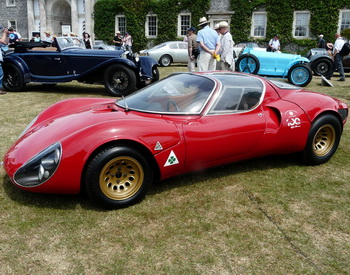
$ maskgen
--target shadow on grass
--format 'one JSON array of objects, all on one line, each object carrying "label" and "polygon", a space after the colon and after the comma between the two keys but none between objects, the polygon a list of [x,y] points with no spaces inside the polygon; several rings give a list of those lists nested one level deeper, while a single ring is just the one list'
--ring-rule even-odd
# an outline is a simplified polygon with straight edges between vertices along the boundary
[{"label": "shadow on grass", "polygon": [[225,178],[228,176],[232,176],[237,175],[241,173],[262,171],[273,168],[281,168],[281,169],[294,166],[304,166],[300,158],[300,154],[296,154],[280,155],[276,155],[241,161],[219,166],[200,171],[177,176],[172,178],[167,179],[153,184],[148,193],[149,194],[155,194],[183,186],[187,186],[198,183],[204,181],[216,180],[219,178]]},{"label": "shadow on grass", "polygon": [[[149,195],[161,193],[171,189],[188,186],[213,179],[224,178],[230,175],[235,175],[240,173],[253,172],[274,168],[283,168],[302,165],[296,154],[289,155],[272,156],[244,161],[234,163],[205,170],[198,172],[182,175],[159,182],[152,185],[148,193]],[[20,189],[13,184],[7,175],[3,178],[3,189],[10,199],[20,204],[41,208],[68,209],[73,209],[80,207],[88,210],[99,211],[108,211],[100,207],[89,199],[89,197],[83,192],[77,195],[60,195],[33,193],[26,191]]]},{"label": "shadow on grass", "polygon": [[87,95],[106,96],[111,96],[105,89],[103,85],[96,85],[84,84],[77,82],[70,82],[68,83],[58,83],[57,85],[45,84],[31,84],[27,85],[26,89],[21,93],[32,92],[46,93],[48,94],[52,93],[63,94],[73,94],[85,96]]},{"label": "shadow on grass", "polygon": [[97,205],[90,201],[86,194],[82,192],[76,195],[45,194],[39,193],[34,193],[27,191],[25,191],[17,187],[11,182],[10,178],[6,175],[3,179],[3,188],[8,197],[12,200],[19,204],[40,208],[50,208],[66,210],[70,209],[74,209],[78,207],[90,210],[99,211],[106,211]]}]

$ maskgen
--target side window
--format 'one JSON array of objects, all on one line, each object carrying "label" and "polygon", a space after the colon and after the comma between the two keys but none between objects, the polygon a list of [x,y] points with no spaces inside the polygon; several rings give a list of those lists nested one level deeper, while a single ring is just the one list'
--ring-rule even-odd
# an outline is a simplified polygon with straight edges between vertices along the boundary
[{"label": "side window", "polygon": [[296,38],[304,38],[309,36],[309,30],[310,12],[308,11],[297,11],[294,13],[293,32],[293,36]]},{"label": "side window", "polygon": [[185,37],[187,34],[187,30],[190,26],[191,28],[191,15],[186,13],[187,14],[179,14],[178,19],[178,31],[177,35],[180,37]]},{"label": "side window", "polygon": [[126,17],[123,15],[116,15],[115,20],[115,32],[120,31],[123,36],[127,30],[126,25]]},{"label": "side window", "polygon": [[178,47],[177,43],[173,43],[169,45],[169,48],[172,49],[178,49]]},{"label": "side window", "polygon": [[258,106],[262,95],[262,90],[258,88],[254,87],[242,87],[226,86],[222,92],[221,96],[218,99],[210,112],[210,114],[230,113],[235,112],[242,112],[254,109]]},{"label": "side window", "polygon": [[188,44],[186,43],[180,43],[178,45],[180,50],[181,49],[187,49],[188,48]]},{"label": "side window", "polygon": [[146,31],[146,37],[151,38],[155,38],[157,37],[158,29],[158,24],[157,15],[151,14],[149,14],[148,16],[147,14],[145,27]]},{"label": "side window", "polygon": [[340,13],[339,24],[338,28],[339,28],[338,32],[340,33],[341,30],[348,28],[350,28],[350,11],[349,9],[347,10],[341,10]]},{"label": "side window", "polygon": [[252,17],[252,21],[251,36],[254,37],[265,37],[266,33],[266,25],[267,17],[266,12],[254,12]]}]

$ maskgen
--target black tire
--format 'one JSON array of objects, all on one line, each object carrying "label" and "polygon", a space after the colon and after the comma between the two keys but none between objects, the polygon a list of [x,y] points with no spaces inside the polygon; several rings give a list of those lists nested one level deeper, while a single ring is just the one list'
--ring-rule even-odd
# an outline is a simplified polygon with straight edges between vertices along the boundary
[{"label": "black tire", "polygon": [[172,60],[171,56],[166,54],[166,55],[161,56],[159,60],[159,64],[163,67],[167,67],[171,65],[172,61]]},{"label": "black tire", "polygon": [[294,64],[296,65],[292,66],[288,72],[288,81],[292,84],[294,85],[303,87],[307,85],[311,82],[313,75],[312,76],[312,71],[309,65],[305,64]]},{"label": "black tire", "polygon": [[159,80],[160,79],[160,75],[159,70],[157,66],[154,66],[152,69],[152,79],[151,83],[153,83]]},{"label": "black tire", "polygon": [[237,71],[253,74],[257,74],[260,68],[260,63],[258,59],[253,55],[249,54],[244,54],[240,56],[237,61]]},{"label": "black tire", "polygon": [[15,65],[13,64],[12,64],[7,63],[3,64],[3,72],[4,72],[2,84],[5,90],[15,92],[23,91],[26,85],[22,71]]},{"label": "black tire", "polygon": [[138,151],[125,146],[119,147],[110,147],[103,150],[96,155],[90,162],[87,167],[85,174],[85,185],[87,193],[91,199],[95,201],[103,207],[108,209],[112,209],[124,207],[134,204],[144,197],[153,179],[153,171],[149,163],[144,156]]},{"label": "black tire", "polygon": [[308,137],[306,145],[303,152],[303,157],[306,163],[310,165],[317,165],[322,164],[328,161],[333,156],[337,149],[341,138],[342,128],[341,123],[338,118],[333,115],[325,115],[318,118],[312,123]]},{"label": "black tire", "polygon": [[319,59],[312,62],[312,69],[315,75],[319,76],[323,75],[324,76],[328,75],[330,69],[332,64],[330,60],[326,59]]},{"label": "black tire", "polygon": [[136,87],[136,75],[132,70],[125,66],[121,64],[114,64],[107,68],[105,72],[103,82],[106,90],[113,96],[125,96],[135,91]]}]

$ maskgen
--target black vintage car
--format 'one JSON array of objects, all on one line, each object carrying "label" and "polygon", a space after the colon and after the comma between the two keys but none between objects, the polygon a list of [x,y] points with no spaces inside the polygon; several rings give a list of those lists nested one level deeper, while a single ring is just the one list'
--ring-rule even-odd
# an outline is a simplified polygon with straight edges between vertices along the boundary
[{"label": "black vintage car", "polygon": [[13,51],[6,52],[3,65],[4,74],[3,83],[4,89],[11,91],[21,91],[25,89],[27,83],[33,82],[47,84],[53,84],[65,82],[69,82],[75,80],[89,84],[98,83],[103,84],[108,92],[114,96],[123,96],[131,93],[136,89],[147,85],[159,79],[158,63],[153,58],[145,56],[140,57],[125,51],[106,51],[86,49],[81,38],[73,37],[56,37],[52,45],[41,42],[17,42],[13,47]]},{"label": "black vintage car", "polygon": [[[322,48],[311,48],[306,55],[306,56],[310,61],[311,68],[315,75],[322,75],[326,76],[328,73],[330,69],[333,62],[333,61],[326,49]],[[350,55],[346,56],[344,56],[343,61],[344,72],[350,72]]]}]

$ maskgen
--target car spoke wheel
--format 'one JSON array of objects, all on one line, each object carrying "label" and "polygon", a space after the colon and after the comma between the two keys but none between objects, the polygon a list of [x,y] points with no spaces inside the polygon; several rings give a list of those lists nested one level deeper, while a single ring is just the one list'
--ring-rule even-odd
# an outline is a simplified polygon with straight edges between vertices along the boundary
[{"label": "car spoke wheel", "polygon": [[20,69],[16,66],[12,64],[4,64],[3,67],[4,74],[3,79],[3,85],[6,90],[16,92],[21,91],[25,88],[26,84],[22,73]]},{"label": "car spoke wheel", "polygon": [[137,150],[124,146],[118,146],[116,147],[110,147],[99,152],[91,161],[88,165],[86,170],[84,179],[87,192],[90,197],[106,208],[115,208],[124,207],[135,203],[144,197],[150,184],[153,179],[153,173],[150,165],[150,161],[142,154],[142,150]]},{"label": "car spoke wheel", "polygon": [[288,73],[288,81],[292,84],[298,86],[305,86],[309,84],[312,79],[312,72],[309,66],[304,64],[297,64],[293,66],[292,66]]},{"label": "car spoke wheel", "polygon": [[160,59],[159,62],[162,67],[165,67],[170,66],[170,65],[172,62],[171,56],[167,55],[163,55]]},{"label": "car spoke wheel", "polygon": [[253,74],[257,74],[260,68],[260,64],[258,59],[254,56],[249,54],[244,54],[239,57],[237,61],[237,67],[238,71]]},{"label": "car spoke wheel", "polygon": [[127,95],[131,93],[135,90],[136,86],[136,77],[134,72],[125,66],[118,64],[116,64],[109,67],[106,71],[104,77],[104,83],[105,87],[110,94],[114,96],[123,96]]},{"label": "car spoke wheel", "polygon": [[304,159],[308,164],[315,165],[321,164],[326,162],[333,156],[337,149],[340,141],[342,129],[341,123],[338,118],[332,115],[324,115],[315,120],[312,125],[309,134],[308,138],[307,143],[303,152]]},{"label": "car spoke wheel", "polygon": [[328,60],[316,60],[313,65],[313,70],[315,74],[316,75],[321,76],[321,75],[325,76],[328,75],[329,71],[331,67],[331,62]]}]

